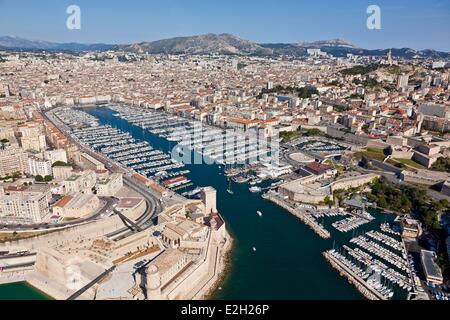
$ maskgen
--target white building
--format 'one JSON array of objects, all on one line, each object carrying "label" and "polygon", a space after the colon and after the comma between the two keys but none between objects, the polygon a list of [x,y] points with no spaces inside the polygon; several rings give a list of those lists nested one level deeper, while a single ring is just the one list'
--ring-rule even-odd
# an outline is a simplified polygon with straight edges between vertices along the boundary
[{"label": "white building", "polygon": [[52,169],[52,163],[48,160],[39,159],[39,158],[33,156],[28,159],[28,170],[30,174],[34,176],[38,176],[39,175],[43,177],[47,176],[51,176],[53,174]]},{"label": "white building", "polygon": [[123,186],[123,179],[122,174],[118,173],[115,173],[106,178],[101,179],[97,179],[97,182],[95,187],[97,192],[98,197],[99,196],[103,196],[108,197],[115,196]]},{"label": "white building", "polygon": [[53,214],[58,215],[65,218],[76,219],[82,218],[91,215],[99,208],[100,204],[99,198],[95,195],[91,194],[85,194],[77,193],[79,194],[67,195],[55,204],[53,208]]},{"label": "white building", "polygon": [[326,56],[326,52],[322,52],[321,49],[313,48],[309,48],[311,49],[307,49],[308,56],[309,55],[315,57],[322,56]]},{"label": "white building", "polygon": [[105,170],[104,164],[99,161],[88,154],[86,153],[81,153],[80,158],[82,166],[86,169],[97,170]]},{"label": "white building", "polygon": [[89,170],[83,172],[80,174],[75,174],[70,177],[64,181],[66,193],[92,193],[92,190],[96,184],[96,172]]},{"label": "white building", "polygon": [[50,161],[52,165],[56,162],[63,162],[67,163],[68,162],[67,155],[66,151],[63,149],[55,149],[57,150],[45,151],[44,153],[44,157],[45,159]]},{"label": "white building", "polygon": [[0,150],[0,176],[4,176],[12,174],[16,172],[20,172],[22,173],[28,171],[28,157],[22,148],[11,147],[7,147]]},{"label": "white building", "polygon": [[0,221],[2,222],[32,224],[42,222],[43,218],[49,214],[49,201],[51,197],[50,189],[46,186],[39,186],[27,187],[21,186],[19,187],[12,187],[5,190],[5,194],[0,196]]},{"label": "white building", "polygon": [[406,89],[408,87],[409,79],[409,75],[408,75],[403,74],[398,76],[397,84],[397,88],[398,90],[402,89]]},{"label": "white building", "polygon": [[73,170],[71,166],[56,166],[52,168],[53,174],[54,179],[61,180],[65,180],[69,178],[73,173]]}]

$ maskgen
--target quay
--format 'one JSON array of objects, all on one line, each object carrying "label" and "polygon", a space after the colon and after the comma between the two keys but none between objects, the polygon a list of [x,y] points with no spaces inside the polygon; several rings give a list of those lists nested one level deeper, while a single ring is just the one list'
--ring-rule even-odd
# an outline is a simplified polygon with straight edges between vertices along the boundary
[{"label": "quay", "polygon": [[263,198],[269,200],[288,211],[297,217],[301,220],[313,230],[319,236],[324,239],[331,239],[331,233],[323,227],[313,218],[304,213],[301,209],[293,207],[272,193],[269,192],[264,195]]},{"label": "quay", "polygon": [[323,255],[327,261],[332,267],[338,271],[340,275],[346,277],[350,284],[351,284],[366,298],[370,300],[387,300],[387,298],[374,289],[369,287],[363,279],[357,275],[338,260],[334,257],[328,252],[323,252]]}]

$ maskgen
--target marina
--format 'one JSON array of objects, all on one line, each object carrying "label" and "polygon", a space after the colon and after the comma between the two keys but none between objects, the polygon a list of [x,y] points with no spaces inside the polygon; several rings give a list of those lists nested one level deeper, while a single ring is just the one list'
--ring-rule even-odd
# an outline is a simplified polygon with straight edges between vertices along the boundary
[{"label": "marina", "polygon": [[[399,236],[386,232],[390,228],[388,223],[385,223],[380,226],[380,231],[376,230],[371,230],[362,235],[351,238],[347,244],[335,247],[331,250],[324,252],[324,256],[336,270],[348,278],[353,278],[352,283],[364,294],[369,298],[391,299],[394,295],[394,286],[399,290],[403,290],[409,293],[414,293],[416,290],[414,278],[415,278],[415,273],[412,268],[404,246]],[[366,293],[375,291],[379,294],[372,295]],[[353,272],[352,276],[349,275],[347,268]]]},{"label": "marina", "polygon": [[[348,217],[350,213],[339,209],[318,210],[305,204],[298,207],[281,207],[266,200],[272,193],[269,188],[275,188],[280,183],[251,178],[245,183],[236,183],[223,174],[225,170],[248,170],[248,174],[256,168],[252,166],[234,166],[217,164],[209,165],[186,164],[175,177],[186,177],[193,185],[184,189],[183,185],[177,192],[190,197],[196,197],[200,189],[195,186],[210,185],[215,187],[219,195],[218,208],[223,214],[240,244],[236,249],[229,276],[221,289],[213,294],[214,299],[271,298],[289,298],[308,299],[315,298],[362,299],[361,293],[337,275],[325,262],[321,253],[333,246],[328,239],[332,237],[337,241],[345,243],[349,240],[345,233],[325,230],[325,225],[332,225],[326,221]],[[123,133],[128,132],[138,147],[152,147],[144,152],[158,150],[167,155],[173,147],[173,142],[147,131],[113,115],[114,112],[107,108],[90,108],[85,111],[97,119],[100,126],[109,126]],[[290,256],[290,269],[279,269],[276,265],[266,269],[265,256],[274,259],[281,255],[286,257],[288,252],[298,251],[302,251],[301,255]],[[124,153],[132,149],[123,144],[104,148],[118,148],[103,150],[109,152]],[[270,291],[264,290],[259,280],[263,272],[271,272],[274,276],[264,284],[264,288],[271,287]],[[299,277],[295,270],[301,267],[320,277]],[[288,214],[285,210],[302,211],[301,216],[308,224],[299,223],[294,215]],[[250,186],[257,186],[267,192],[263,194],[253,193],[249,190]],[[245,289],[241,285],[238,291],[233,283],[246,282]],[[284,281],[287,275],[293,280],[287,288]],[[312,239],[310,229],[319,233],[319,237]],[[161,183],[174,177],[165,177],[160,179]],[[154,174],[155,178],[165,173],[161,171]],[[397,299],[402,293],[395,289]],[[265,239],[276,239],[269,243]],[[298,290],[306,286],[309,290]],[[283,287],[283,294],[277,289]],[[242,175],[239,171],[235,177]],[[323,290],[325,282],[327,289]],[[252,250],[258,248],[257,252]]]},{"label": "marina", "polygon": [[354,230],[367,223],[368,223],[368,220],[362,218],[351,216],[351,217],[343,219],[333,223],[332,226],[336,229],[341,232],[348,232]]},{"label": "marina", "polygon": [[55,114],[60,120],[72,129],[73,135],[78,142],[90,148],[103,154],[115,162],[140,174],[160,180],[168,178],[171,179],[162,182],[167,188],[177,190],[181,187],[193,186],[189,180],[181,176],[190,171],[187,170],[179,170],[185,167],[183,163],[171,158],[171,156],[163,151],[154,149],[147,141],[138,141],[132,137],[130,133],[119,130],[108,125],[100,125],[96,118],[83,111],[65,108],[57,110]]},{"label": "marina", "polygon": [[[306,204],[298,204],[293,205],[283,198],[269,187],[269,192],[265,193],[263,197],[270,200],[293,213],[295,216],[300,217],[303,222],[309,226],[320,236],[324,238],[330,238],[330,233],[325,226],[325,219],[328,218],[344,217],[344,218],[331,223],[332,227],[340,232],[345,233],[353,231],[366,224],[374,220],[374,217],[364,210],[359,210],[348,212],[341,208],[337,209],[333,208],[323,209],[319,209],[315,206]],[[250,190],[250,192],[256,192],[253,186]]]},{"label": "marina", "polygon": [[[136,126],[142,129],[165,139],[170,142],[177,142],[177,146],[174,147],[176,152],[186,155],[186,151],[194,151],[203,156],[208,163],[215,163],[229,165],[256,163],[262,160],[269,161],[272,153],[277,151],[272,149],[265,140],[255,134],[242,132],[237,130],[225,129],[209,126],[201,122],[194,120],[190,120],[161,111],[154,111],[150,110],[142,111],[127,106],[107,106],[115,112],[113,116],[123,119]],[[183,157],[184,160],[188,159]]]},{"label": "marina", "polygon": [[[228,166],[219,164],[209,165],[185,164],[183,167],[166,171],[161,169],[153,174],[153,178],[169,184],[174,183],[173,190],[189,197],[196,197],[200,191],[200,186],[211,185],[215,187],[219,195],[218,208],[223,214],[239,243],[234,252],[229,276],[218,291],[213,294],[213,299],[235,299],[256,298],[261,299],[280,298],[273,293],[283,289],[285,299],[361,299],[365,294],[337,275],[324,260],[321,252],[326,252],[332,245],[331,237],[342,243],[348,243],[349,239],[345,233],[334,230],[326,230],[324,226],[332,224],[325,221],[350,217],[350,212],[338,209],[318,210],[313,206],[305,204],[295,207],[282,207],[264,199],[274,195],[270,192],[262,194],[249,191],[250,186],[256,186],[266,191],[276,187],[280,183],[252,178],[245,183],[237,183],[228,180],[224,172]],[[136,165],[133,160],[139,158],[147,158],[169,155],[173,142],[147,131],[113,115],[113,110],[102,108],[86,109],[85,113],[94,117],[75,117],[77,124],[74,130],[80,130],[80,138],[85,138],[87,143],[95,130],[106,133],[110,137],[118,135],[127,142],[119,143],[115,140],[102,141],[102,145],[97,147],[102,152],[124,165],[130,160],[129,166]],[[389,279],[402,279],[399,275],[405,274],[377,256],[354,244],[346,245],[357,253],[370,255],[379,268],[385,267],[383,273]],[[303,254],[289,258],[290,269],[276,263],[280,256],[286,257],[292,250]],[[301,219],[305,219],[306,225],[297,221],[295,216],[287,214],[285,210],[301,212]],[[267,272],[271,272],[272,276],[263,286],[259,279]],[[402,289],[396,285],[394,291],[394,299],[402,298]],[[384,291],[385,295],[375,290],[382,297],[389,298],[388,292]],[[384,237],[379,238],[394,246],[392,241]],[[171,158],[165,157],[149,161],[158,161]],[[367,272],[367,267],[361,265],[361,270]],[[371,239],[371,235],[379,237],[376,233],[365,236]],[[319,234],[318,238],[308,228]],[[383,234],[395,236],[382,230]],[[291,279],[287,286],[285,279]],[[181,178],[177,187],[177,177]],[[304,271],[298,274],[299,267]],[[236,171],[244,169],[241,165]],[[386,225],[386,230],[392,230]],[[366,277],[363,272],[359,275]],[[85,131],[86,137],[81,133]],[[348,259],[353,259],[347,254]]]},{"label": "marina", "polygon": [[[232,170],[233,166],[217,164],[186,164],[180,172],[188,170],[190,173],[182,174],[195,184],[189,190],[179,189],[178,192],[189,197],[196,197],[199,192],[199,187],[209,185],[214,187],[218,194],[218,208],[226,220],[230,230],[239,243],[233,251],[229,273],[221,289],[213,293],[212,299],[332,299],[332,298],[350,300],[364,298],[344,280],[337,276],[331,268],[324,262],[321,252],[333,245],[319,237],[311,240],[311,230],[282,208],[262,198],[260,193],[250,193],[248,184],[238,184],[228,180],[224,170]],[[124,132],[129,132],[138,142],[147,141],[154,149],[169,153],[175,143],[134,125],[114,115],[115,112],[107,108],[90,108],[85,111],[96,117],[101,125],[109,125]],[[264,190],[276,182],[262,180],[257,184]],[[298,275],[298,268],[304,269],[307,274],[316,274],[321,276],[315,277]],[[277,262],[282,258],[288,260],[289,268]],[[263,283],[259,279],[269,273],[273,275]],[[245,167],[241,165],[233,167],[237,171]],[[292,252],[301,252],[297,255],[291,255]],[[267,259],[276,262],[269,264]],[[287,286],[286,278],[290,279]],[[263,217],[256,212],[262,212]],[[252,251],[253,246],[258,251]],[[253,169],[255,166],[246,166]]]}]

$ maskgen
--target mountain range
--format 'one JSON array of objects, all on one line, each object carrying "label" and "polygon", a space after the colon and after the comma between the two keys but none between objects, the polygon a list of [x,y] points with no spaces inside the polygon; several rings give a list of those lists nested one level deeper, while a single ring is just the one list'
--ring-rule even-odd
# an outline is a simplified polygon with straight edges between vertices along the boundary
[{"label": "mountain range", "polygon": [[26,50],[38,50],[61,51],[74,51],[78,52],[87,51],[104,51],[109,50],[117,46],[114,45],[104,44],[92,44],[70,43],[58,43],[45,41],[35,40],[30,40],[14,36],[2,36],[0,39],[0,48],[4,48]]},{"label": "mountain range", "polygon": [[433,50],[416,50],[408,48],[392,48],[372,50],[360,48],[342,39],[296,43],[263,43],[259,44],[230,34],[206,34],[200,35],[174,38],[155,41],[121,45],[103,44],[59,43],[43,41],[30,40],[12,36],[6,36],[0,37],[0,48],[8,50],[26,50],[69,51],[74,52],[115,50],[136,53],[163,54],[208,54],[215,53],[219,54],[240,55],[277,56],[283,55],[298,56],[306,56],[308,48],[318,48],[337,57],[342,57],[348,54],[380,56],[385,55],[391,50],[394,57],[411,58],[416,57],[450,59],[450,53]]}]

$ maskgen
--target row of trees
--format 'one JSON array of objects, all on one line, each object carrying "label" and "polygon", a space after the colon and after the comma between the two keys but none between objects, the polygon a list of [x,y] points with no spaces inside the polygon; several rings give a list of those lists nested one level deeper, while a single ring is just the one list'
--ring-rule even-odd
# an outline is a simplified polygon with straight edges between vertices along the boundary
[{"label": "row of trees", "polygon": [[396,187],[384,178],[381,178],[373,184],[372,192],[366,196],[371,201],[376,202],[378,206],[398,212],[406,213],[413,212],[417,215],[429,233],[438,243],[437,262],[442,271],[444,278],[450,278],[450,266],[446,248],[446,232],[442,227],[440,221],[441,214],[450,214],[449,202],[445,199],[438,201],[431,199],[427,194],[426,189],[409,186],[404,186]]},{"label": "row of trees", "polygon": [[369,200],[376,203],[380,207],[406,214],[412,212],[416,213],[427,228],[431,230],[437,230],[441,229],[439,220],[441,213],[450,212],[449,204],[446,199],[438,201],[432,199],[427,195],[427,191],[422,188],[403,185],[398,188],[384,178],[380,178],[373,184],[371,193],[367,195]]},{"label": "row of trees", "polygon": [[371,64],[369,65],[359,65],[340,71],[341,74],[346,75],[364,75],[368,73],[372,72],[378,69],[380,65],[376,64]]},{"label": "row of trees", "polygon": [[280,138],[282,138],[282,142],[284,143],[288,142],[293,139],[302,136],[312,137],[319,136],[325,136],[326,134],[320,130],[316,128],[311,128],[313,129],[300,130],[296,131],[282,132],[280,134]]},{"label": "row of trees", "polygon": [[258,96],[259,99],[261,99],[263,94],[270,94],[272,93],[296,95],[300,98],[311,98],[313,94],[314,95],[318,95],[319,93],[316,87],[312,86],[298,87],[294,87],[290,86],[284,87],[280,85],[276,85],[271,89],[263,88],[261,92]]},{"label": "row of trees", "polygon": [[49,175],[48,175],[44,177],[40,175],[37,175],[35,178],[36,182],[49,182],[53,180],[53,176]]},{"label": "row of trees", "polygon": [[57,161],[51,166],[54,167],[71,167],[71,165],[65,162],[61,161]]},{"label": "row of trees", "polygon": [[5,180],[16,180],[22,177],[22,173],[18,172],[15,172],[15,173],[5,176],[6,177],[1,177],[0,180],[4,181]]},{"label": "row of trees", "polygon": [[437,171],[446,172],[450,173],[450,157],[441,157],[432,165],[431,169]]}]

